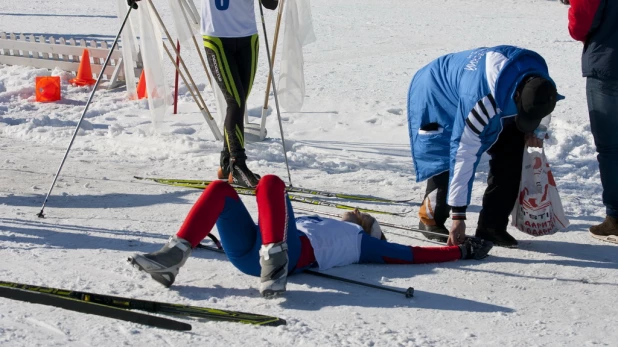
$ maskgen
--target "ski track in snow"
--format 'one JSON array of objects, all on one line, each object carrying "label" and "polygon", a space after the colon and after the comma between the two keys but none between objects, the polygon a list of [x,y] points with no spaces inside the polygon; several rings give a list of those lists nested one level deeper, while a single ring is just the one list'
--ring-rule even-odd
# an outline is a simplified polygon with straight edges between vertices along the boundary
[{"label": "ski track in snow", "polygon": [[[328,346],[351,345],[376,346],[570,346],[616,345],[618,266],[617,246],[590,239],[586,228],[604,218],[597,161],[587,116],[584,81],[580,76],[580,44],[568,37],[567,8],[556,1],[515,0],[505,3],[480,0],[429,2],[424,1],[312,0],[313,20],[318,41],[305,48],[306,99],[302,112],[281,114],[294,186],[412,200],[410,205],[360,204],[396,212],[413,209],[406,217],[380,216],[380,220],[414,226],[419,222],[416,213],[425,185],[415,183],[407,133],[406,98],[409,82],[417,69],[442,54],[486,45],[511,44],[535,50],[547,60],[551,74],[566,100],[559,103],[553,115],[551,136],[546,149],[571,225],[566,232],[536,239],[509,228],[520,241],[520,250],[495,248],[487,260],[408,266],[355,265],[328,271],[339,276],[402,288],[413,286],[417,291],[413,299],[304,274],[291,277],[287,296],[270,300],[260,298],[256,279],[239,273],[221,254],[196,249],[171,289],[165,289],[124,262],[132,253],[156,251],[181,223],[200,192],[132,179],[133,175],[187,178],[214,178],[222,145],[216,142],[184,85],[180,87],[179,115],[169,115],[155,130],[145,101],[127,101],[123,90],[97,90],[47,207],[45,220],[36,217],[90,92],[88,88],[66,87],[69,74],[53,70],[63,81],[63,101],[49,104],[34,103],[34,77],[50,74],[49,70],[15,66],[0,66],[0,277],[4,280],[101,293],[273,315],[288,320],[288,326],[272,328],[225,323],[191,321],[193,331],[181,334],[110,319],[0,298],[0,346],[175,346],[212,344],[230,346]],[[112,40],[118,27],[115,6],[95,1],[24,2],[9,0],[0,3],[0,31]],[[267,141],[248,144],[249,166],[257,172],[287,176],[272,96]],[[258,124],[267,72],[264,46],[249,106],[249,121]],[[486,159],[478,168],[467,232],[473,234],[488,171]],[[195,53],[186,57],[212,112],[216,109]],[[432,244],[391,234],[391,240],[420,246]],[[258,214],[252,197],[242,197],[253,217]],[[266,19],[272,36],[275,14],[267,10]],[[172,82],[172,66],[166,62],[165,73]],[[167,1],[155,0],[158,9],[168,8]],[[167,11],[161,11],[166,23],[171,23]]]}]

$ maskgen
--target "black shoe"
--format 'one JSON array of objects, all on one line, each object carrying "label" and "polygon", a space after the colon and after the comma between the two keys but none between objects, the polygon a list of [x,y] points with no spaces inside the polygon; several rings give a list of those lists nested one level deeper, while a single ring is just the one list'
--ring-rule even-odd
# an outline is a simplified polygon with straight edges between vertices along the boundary
[{"label": "black shoe", "polygon": [[499,231],[495,229],[489,228],[477,228],[475,235],[476,237],[492,242],[496,246],[504,247],[509,248],[518,248],[518,241],[509,234],[505,230]]},{"label": "black shoe", "polygon": [[230,155],[229,151],[225,150],[221,150],[220,162],[220,166],[218,170],[217,175],[219,179],[226,179],[229,177],[230,169],[229,167]]},{"label": "black shoe", "polygon": [[235,158],[230,158],[228,181],[229,183],[234,184],[245,187],[252,188],[256,187],[258,183],[261,176],[255,174],[246,166],[245,159]]},{"label": "black shoe", "polygon": [[[444,243],[446,243],[448,239],[449,231],[443,226],[430,226],[426,225],[420,221],[419,222],[419,229],[425,231],[429,231],[433,233],[422,233],[428,239]],[[446,236],[444,237],[440,237],[439,235],[433,234],[435,233],[439,234],[443,234]]]},{"label": "black shoe", "polygon": [[483,259],[487,257],[489,252],[492,248],[494,244],[490,241],[487,241],[480,238],[474,237],[467,237],[463,244],[459,245],[462,255],[462,259],[474,259],[479,260]]}]

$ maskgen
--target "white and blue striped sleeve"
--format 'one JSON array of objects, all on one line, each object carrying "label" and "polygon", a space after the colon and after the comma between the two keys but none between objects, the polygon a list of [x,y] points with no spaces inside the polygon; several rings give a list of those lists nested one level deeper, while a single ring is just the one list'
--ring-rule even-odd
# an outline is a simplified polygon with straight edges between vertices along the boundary
[{"label": "white and blue striped sleeve", "polygon": [[[482,154],[481,149],[482,144],[481,135],[489,122],[496,114],[497,107],[493,95],[489,94],[475,103],[466,117],[458,117],[458,123],[459,132],[453,132],[453,137],[451,143],[450,174],[450,180],[448,198],[448,204],[453,207],[464,207],[470,204],[471,192],[474,179],[474,175]],[[464,104],[459,107],[466,107]],[[471,109],[469,105],[467,109]]]}]

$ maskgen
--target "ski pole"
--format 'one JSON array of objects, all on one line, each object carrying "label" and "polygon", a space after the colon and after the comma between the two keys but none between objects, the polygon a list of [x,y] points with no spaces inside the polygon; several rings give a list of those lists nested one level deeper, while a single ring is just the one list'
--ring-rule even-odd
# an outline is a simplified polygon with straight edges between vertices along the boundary
[{"label": "ski pole", "polygon": [[[283,151],[287,172],[290,186],[292,186],[292,183],[290,171],[285,143],[284,135],[281,118],[277,91],[275,81],[273,77],[272,82],[273,92],[274,96],[277,114],[280,131],[281,135]],[[267,35],[265,22],[263,8],[261,1],[259,1],[260,12],[266,48],[269,68],[269,74],[274,77],[273,64],[271,58]]]},{"label": "ski pole", "polygon": [[133,7],[130,5],[125,17],[112,45],[101,69],[101,72],[98,77],[94,86],[93,87],[82,114],[78,122],[68,147],[66,151],[43,203],[41,210],[37,215],[40,218],[44,218],[44,209],[54,187],[76,137],[76,136],[97,88],[101,81],[105,70],[109,62],[114,49],[116,46]]},{"label": "ski pole", "polygon": [[414,288],[410,287],[406,290],[380,285],[376,285],[354,280],[349,279],[333,275],[330,275],[322,272],[310,270],[305,270],[302,272],[320,277],[331,279],[343,282],[354,284],[385,291],[393,292],[401,294],[404,294],[407,299],[413,297],[414,292]]},{"label": "ski pole", "polygon": [[[317,276],[340,281],[372,288],[402,294],[404,294],[407,299],[413,297],[414,292],[414,288],[410,287],[405,290],[380,285],[376,285],[358,281],[353,280],[341,277],[327,274],[321,272],[310,270],[304,270],[303,273],[311,274]],[[222,248],[218,248],[201,244],[197,244],[196,248],[204,249],[220,253],[225,254],[225,252]]]},{"label": "ski pole", "polygon": [[[279,9],[276,22],[275,29],[271,59],[274,63],[277,47],[279,35],[281,21],[285,3],[285,0],[281,0],[279,3]],[[269,73],[265,92],[264,101],[261,118],[261,127],[260,125],[261,137],[262,135],[263,129],[265,129],[265,125],[267,114],[269,98],[270,89],[272,80],[275,77],[270,73]]]}]

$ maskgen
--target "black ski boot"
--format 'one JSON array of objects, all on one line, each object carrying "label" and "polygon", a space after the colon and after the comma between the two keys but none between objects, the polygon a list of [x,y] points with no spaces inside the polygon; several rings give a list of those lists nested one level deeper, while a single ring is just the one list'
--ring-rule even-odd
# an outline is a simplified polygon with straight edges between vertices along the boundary
[{"label": "black ski boot", "polygon": [[261,176],[253,173],[246,165],[246,157],[244,154],[241,156],[231,157],[229,163],[229,171],[228,182],[231,184],[235,184],[240,186],[252,188],[256,187]]},{"label": "black ski boot", "polygon": [[487,257],[489,252],[492,248],[494,244],[490,241],[487,241],[480,238],[474,237],[467,237],[463,244],[459,245],[462,255],[461,259],[474,259],[479,260],[483,259]]},{"label": "black ski boot", "polygon": [[508,234],[506,230],[498,230],[491,228],[477,228],[475,235],[476,237],[492,242],[496,246],[504,247],[509,248],[518,248],[518,241],[509,234]]},{"label": "black ski boot", "polygon": [[230,164],[229,166],[230,159],[230,155],[229,151],[225,150],[221,150],[220,161],[220,166],[218,170],[217,175],[219,179],[226,179],[229,177],[230,169]]},{"label": "black ski boot", "polygon": [[[444,243],[448,242],[449,230],[444,226],[430,226],[426,225],[420,220],[418,228],[423,231],[429,231],[433,233],[422,233],[428,239]],[[444,237],[435,234],[443,234],[446,236]]]}]

